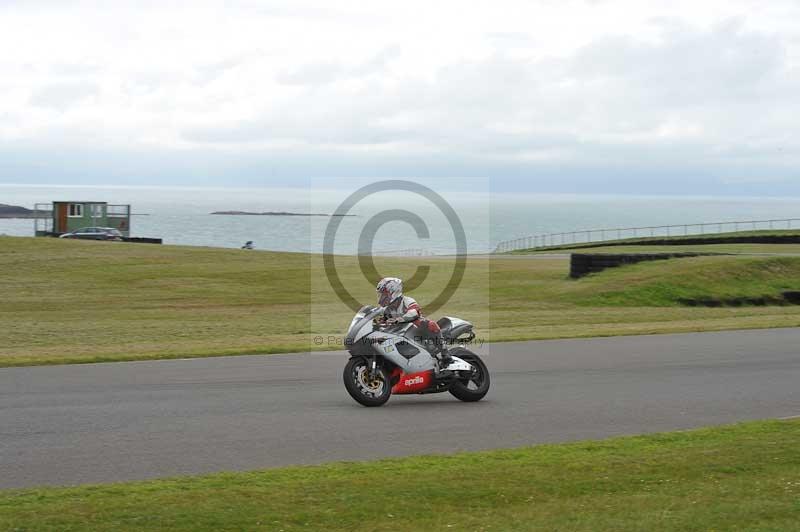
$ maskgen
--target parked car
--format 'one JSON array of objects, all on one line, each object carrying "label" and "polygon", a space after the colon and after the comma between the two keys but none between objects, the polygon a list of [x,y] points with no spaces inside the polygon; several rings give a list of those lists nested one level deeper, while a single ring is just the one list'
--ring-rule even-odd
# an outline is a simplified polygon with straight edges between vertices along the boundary
[{"label": "parked car", "polygon": [[104,240],[123,241],[123,234],[117,229],[105,227],[87,227],[60,235],[59,238],[85,239],[94,240]]}]

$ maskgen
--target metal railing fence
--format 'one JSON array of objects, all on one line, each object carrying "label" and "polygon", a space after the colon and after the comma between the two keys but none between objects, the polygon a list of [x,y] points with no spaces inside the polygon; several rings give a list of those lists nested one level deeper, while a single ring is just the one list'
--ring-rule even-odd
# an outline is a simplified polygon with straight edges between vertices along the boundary
[{"label": "metal railing fence", "polygon": [[419,248],[413,249],[391,250],[378,250],[368,253],[359,253],[360,256],[361,254],[369,255],[391,257],[417,257],[432,256],[437,255],[430,250]]},{"label": "metal railing fence", "polygon": [[800,218],[783,219],[715,222],[619,228],[591,229],[534,235],[500,242],[493,253],[501,253],[525,249],[531,250],[575,244],[597,243],[634,238],[671,237],[713,234],[733,232],[800,228]]}]

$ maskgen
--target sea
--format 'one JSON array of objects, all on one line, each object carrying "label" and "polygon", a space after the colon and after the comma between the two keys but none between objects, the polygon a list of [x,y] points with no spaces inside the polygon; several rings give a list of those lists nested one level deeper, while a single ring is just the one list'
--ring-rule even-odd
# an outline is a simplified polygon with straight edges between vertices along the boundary
[{"label": "sea", "polygon": [[[546,194],[518,194],[494,193],[489,186],[466,190],[438,190],[435,181],[430,187],[442,200],[438,205],[429,195],[412,191],[387,190],[372,194],[355,203],[345,217],[330,217],[355,190],[346,188],[300,186],[296,188],[136,186],[0,185],[0,203],[33,208],[34,204],[55,201],[103,201],[113,204],[131,204],[131,236],[162,238],[165,244],[236,248],[251,240],[256,249],[299,252],[321,252],[327,242],[335,253],[348,254],[371,252],[388,254],[447,254],[466,249],[470,253],[492,252],[500,241],[541,234],[602,229],[777,219],[800,218],[800,198],[776,197],[740,197]],[[29,236],[34,235],[34,221],[27,219],[0,219],[0,235]],[[212,215],[213,211],[290,212],[304,216]]]}]

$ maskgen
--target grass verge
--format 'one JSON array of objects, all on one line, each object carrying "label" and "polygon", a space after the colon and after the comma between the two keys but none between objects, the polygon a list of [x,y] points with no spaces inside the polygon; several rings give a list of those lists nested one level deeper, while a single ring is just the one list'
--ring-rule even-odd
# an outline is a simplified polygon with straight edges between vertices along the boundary
[{"label": "grass verge", "polygon": [[800,420],[755,422],[708,429],[497,451],[281,469],[263,472],[228,474],[122,484],[0,492],[0,529],[17,531],[250,530],[549,530],[591,531],[602,530],[746,530],[777,531],[800,530]]},{"label": "grass verge", "polygon": [[[316,345],[315,336],[341,335],[353,314],[332,292],[319,257],[311,255],[172,246],[0,237],[0,366],[93,362],[341,349],[341,345]],[[463,281],[444,308],[430,316],[436,318],[445,313],[473,321],[482,340],[498,341],[800,326],[800,306],[777,306],[726,308],[688,308],[680,304],[679,297],[710,298],[777,295],[780,290],[800,290],[800,257],[706,257],[633,265],[574,280],[568,279],[568,259],[510,257],[470,257]],[[450,278],[454,259],[376,259],[379,272],[409,279],[425,261],[432,267],[426,282],[410,293],[426,308]],[[356,257],[336,257],[342,281],[359,301],[374,302],[374,280],[363,279]]]}]

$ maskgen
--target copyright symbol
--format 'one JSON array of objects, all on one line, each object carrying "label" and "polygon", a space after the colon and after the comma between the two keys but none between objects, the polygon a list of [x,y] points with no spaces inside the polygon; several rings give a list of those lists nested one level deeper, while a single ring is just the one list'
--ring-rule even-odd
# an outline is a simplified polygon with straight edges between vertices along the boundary
[{"label": "copyright symbol", "polygon": [[[440,195],[431,189],[418,183],[404,180],[386,180],[367,185],[355,191],[340,204],[326,227],[323,244],[323,260],[326,277],[340,300],[354,312],[362,306],[343,285],[336,269],[334,257],[334,245],[337,232],[342,221],[355,205],[371,195],[388,191],[398,191],[411,192],[424,198],[435,205],[449,222],[455,238],[456,262],[451,277],[440,294],[425,306],[428,313],[433,313],[447,303],[463,280],[467,259],[467,241],[463,224],[452,206]],[[380,212],[367,221],[359,237],[358,245],[359,253],[358,261],[362,274],[370,283],[374,283],[381,277],[375,266],[373,256],[365,251],[372,249],[372,244],[379,230],[387,223],[399,221],[410,225],[420,239],[430,238],[429,228],[420,216],[407,210],[399,209],[392,209]],[[430,266],[419,266],[411,278],[404,282],[407,289],[412,291],[423,283],[430,271]]]},{"label": "copyright symbol", "polygon": [[321,336],[315,336],[314,339],[314,344],[318,346],[319,346],[323,345],[324,341],[324,338]]}]

